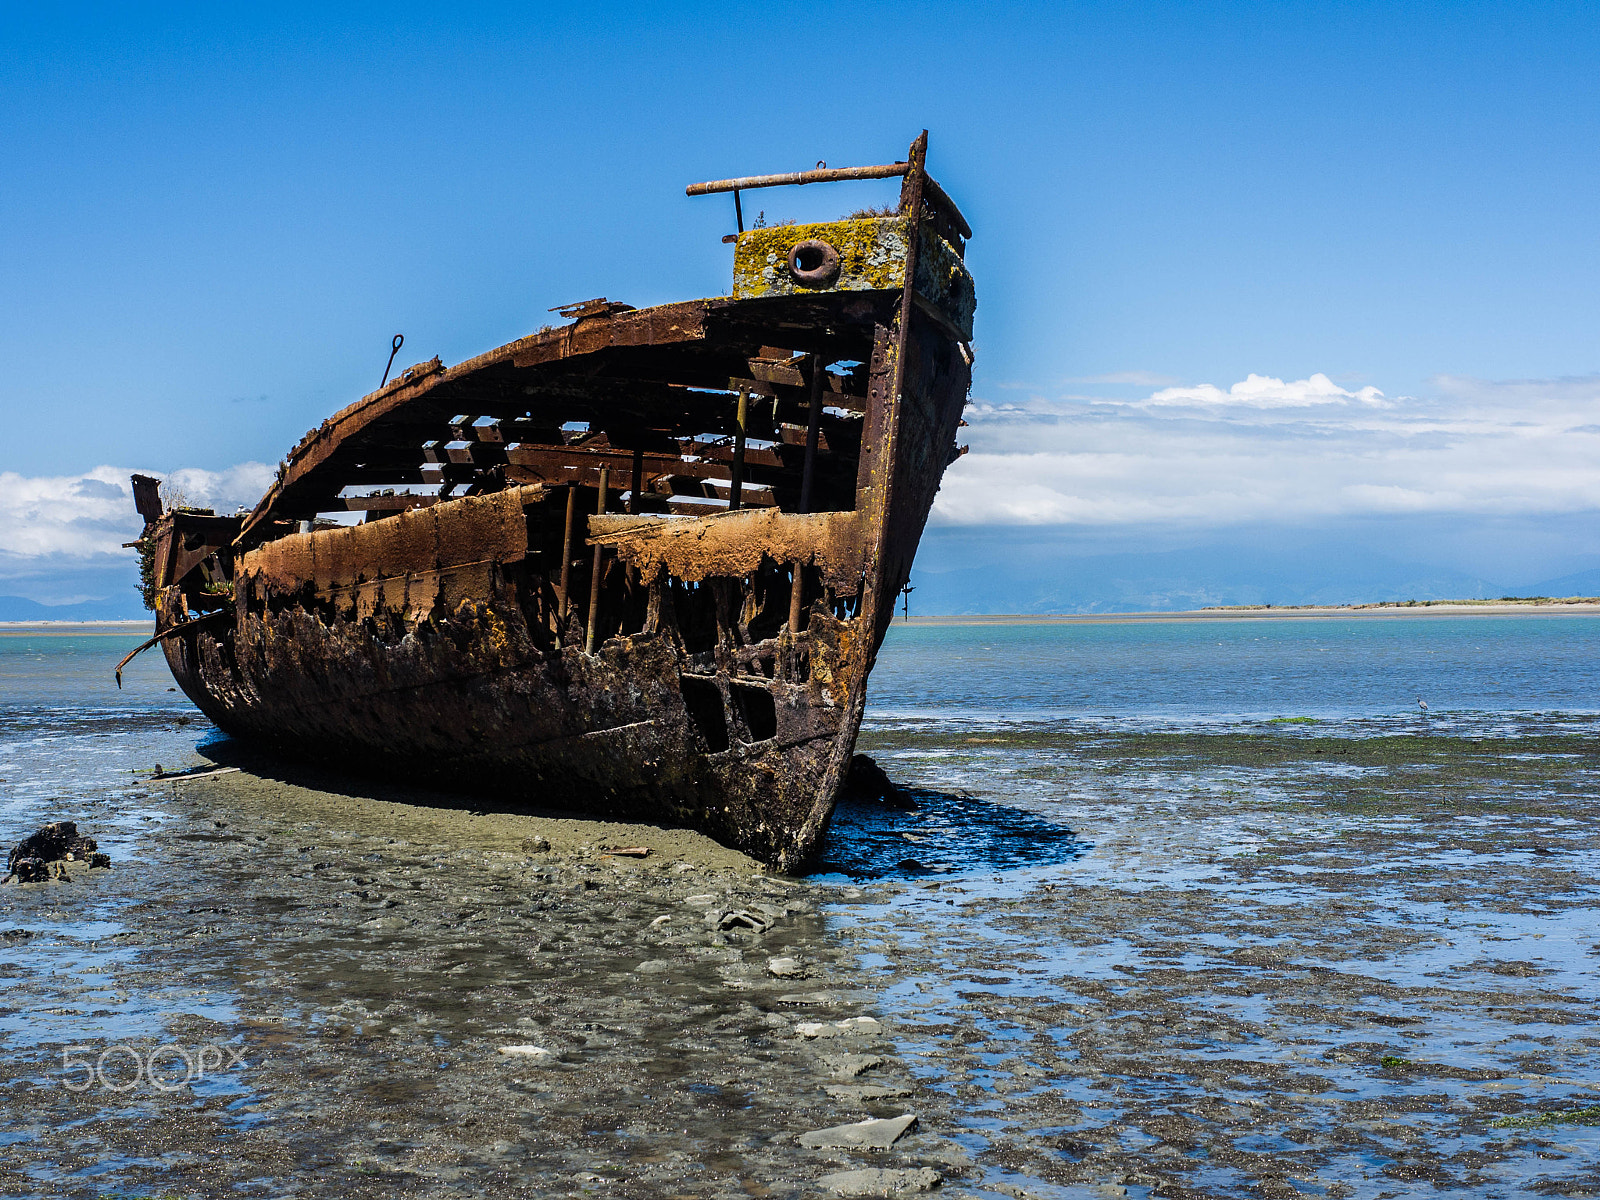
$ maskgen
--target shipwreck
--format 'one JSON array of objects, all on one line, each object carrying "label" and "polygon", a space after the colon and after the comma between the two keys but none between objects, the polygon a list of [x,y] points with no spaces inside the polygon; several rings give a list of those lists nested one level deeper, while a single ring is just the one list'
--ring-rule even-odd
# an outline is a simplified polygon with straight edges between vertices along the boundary
[{"label": "shipwreck", "polygon": [[[448,368],[436,358],[413,366],[305,434],[253,511],[231,515],[162,506],[157,479],[135,475],[147,598],[156,615],[155,637],[180,688],[222,731],[280,754],[494,795],[513,803],[694,827],[781,870],[801,864],[823,834],[852,757],[869,679],[945,468],[962,453],[955,440],[969,392],[975,290],[963,258],[970,227],[925,167],[926,132],[899,163],[697,183],[688,194],[732,193],[736,225],[732,295],[638,309],[602,298],[560,308],[564,322]],[[899,177],[899,205],[822,223],[743,228],[741,193],[761,187]]]}]

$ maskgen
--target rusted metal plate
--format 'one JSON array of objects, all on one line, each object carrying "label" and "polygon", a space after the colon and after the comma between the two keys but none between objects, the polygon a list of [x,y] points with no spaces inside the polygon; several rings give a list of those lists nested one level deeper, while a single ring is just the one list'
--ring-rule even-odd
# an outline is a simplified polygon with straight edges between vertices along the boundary
[{"label": "rusted metal plate", "polygon": [[383,607],[424,619],[463,586],[462,580],[486,581],[486,565],[519,562],[528,551],[527,528],[522,505],[542,499],[543,488],[518,488],[399,514],[381,522],[288,535],[240,555],[236,577],[249,581],[258,595],[301,596],[308,588],[315,599],[368,616]]},{"label": "rusted metal plate", "polygon": [[753,574],[764,560],[787,564],[799,563],[818,568],[831,588],[854,593],[863,568],[865,541],[861,520],[855,512],[833,512],[801,515],[770,510],[751,509],[702,518],[682,519],[638,515],[598,514],[588,518],[588,544],[606,546],[648,578],[663,570],[674,578],[696,582],[715,576],[739,578]]}]

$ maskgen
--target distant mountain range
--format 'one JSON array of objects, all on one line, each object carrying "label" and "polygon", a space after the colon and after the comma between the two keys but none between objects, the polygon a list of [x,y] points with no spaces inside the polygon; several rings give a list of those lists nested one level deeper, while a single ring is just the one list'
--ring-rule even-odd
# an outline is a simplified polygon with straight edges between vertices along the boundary
[{"label": "distant mountain range", "polygon": [[1225,605],[1303,605],[1535,596],[1600,595],[1600,567],[1553,576],[1506,569],[1490,574],[1417,560],[1428,547],[1397,545],[1387,554],[1381,540],[1343,537],[1195,539],[1203,544],[1175,549],[1133,548],[1121,552],[1099,544],[1068,541],[1051,532],[1014,528],[981,532],[929,530],[912,576],[911,612],[923,615],[1019,614],[1178,611]]},{"label": "distant mountain range", "polygon": [[153,621],[153,616],[143,606],[136,595],[124,600],[98,600],[59,605],[47,605],[19,597],[0,596],[0,622],[36,622],[40,621],[75,622],[117,620],[132,620]]}]

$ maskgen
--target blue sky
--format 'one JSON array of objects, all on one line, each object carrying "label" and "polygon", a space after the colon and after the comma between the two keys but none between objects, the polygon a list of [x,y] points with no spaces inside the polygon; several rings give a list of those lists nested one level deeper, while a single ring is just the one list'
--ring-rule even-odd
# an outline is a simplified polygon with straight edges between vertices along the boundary
[{"label": "blue sky", "polygon": [[[1293,592],[1304,569],[1242,552],[1258,526],[1385,546],[1398,562],[1510,586],[1600,567],[1583,518],[1600,508],[1600,304],[1595,223],[1599,16],[1591,5],[1290,4],[641,6],[209,10],[173,7],[7,9],[0,16],[4,255],[0,255],[0,593],[58,602],[118,594],[130,571],[118,544],[136,525],[122,490],[127,471],[184,472],[190,491],[229,507],[258,495],[264,473],[307,428],[376,385],[393,332],[406,333],[405,361],[464,358],[545,324],[550,306],[601,294],[642,305],[727,290],[731,215],[726,198],[685,199],[685,183],[722,175],[893,160],[926,125],[931,168],[968,213],[980,300],[971,454],[952,470],[918,567],[924,583],[956,579],[972,529],[1033,530],[1027,544],[1061,571],[1096,555],[1159,555],[1207,545],[1221,581]],[[757,203],[775,217],[832,216],[875,198],[877,184],[770,192]]]}]

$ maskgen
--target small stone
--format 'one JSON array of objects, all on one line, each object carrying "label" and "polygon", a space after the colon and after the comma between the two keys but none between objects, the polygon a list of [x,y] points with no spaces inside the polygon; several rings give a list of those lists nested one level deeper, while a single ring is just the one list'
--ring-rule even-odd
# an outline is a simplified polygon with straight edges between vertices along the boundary
[{"label": "small stone", "polygon": [[521,850],[530,853],[540,853],[549,851],[550,845],[548,839],[542,836],[532,836],[521,840]]},{"label": "small stone", "polygon": [[862,800],[880,800],[893,807],[912,809],[917,807],[915,800],[906,792],[892,781],[879,765],[870,756],[859,754],[853,756],[848,768],[845,789]]},{"label": "small stone", "polygon": [[855,1078],[867,1071],[882,1064],[884,1059],[876,1055],[845,1054],[822,1056],[822,1061],[830,1070],[834,1079],[847,1080]]},{"label": "small stone", "polygon": [[882,1025],[872,1017],[855,1017],[832,1023],[803,1022],[796,1025],[795,1030],[798,1035],[807,1038],[821,1038],[842,1036],[854,1034],[874,1034],[882,1032]]},{"label": "small stone", "polygon": [[547,1060],[554,1057],[553,1053],[546,1048],[531,1044],[519,1044],[498,1047],[498,1053],[502,1055],[533,1058],[540,1060]]},{"label": "small stone", "polygon": [[873,1119],[802,1133],[799,1140],[802,1145],[812,1149],[888,1149],[918,1120],[915,1114],[908,1113],[894,1118]]},{"label": "small stone", "polygon": [[37,858],[28,857],[14,859],[10,865],[12,872],[19,883],[29,883],[45,881],[49,878],[49,869],[47,863]]},{"label": "small stone", "polygon": [[847,1197],[889,1197],[905,1194],[930,1191],[942,1182],[942,1176],[932,1169],[924,1167],[907,1169],[870,1168],[837,1172],[822,1177],[818,1182],[820,1187],[835,1195]]},{"label": "small stone", "polygon": [[781,978],[792,978],[803,977],[807,974],[805,966],[797,959],[792,957],[774,957],[767,960],[767,970],[771,975]]},{"label": "small stone", "polygon": [[827,1084],[824,1089],[831,1098],[857,1104],[910,1097],[912,1089],[908,1087],[850,1084]]},{"label": "small stone", "polygon": [[810,993],[792,993],[781,995],[778,999],[778,1004],[800,1007],[817,1007],[837,1004],[841,1002],[841,996],[835,993],[823,992],[814,992]]},{"label": "small stone", "polygon": [[762,916],[746,910],[713,910],[707,913],[706,922],[720,931],[726,931],[738,928],[748,929],[758,934],[763,933],[771,923]]}]

